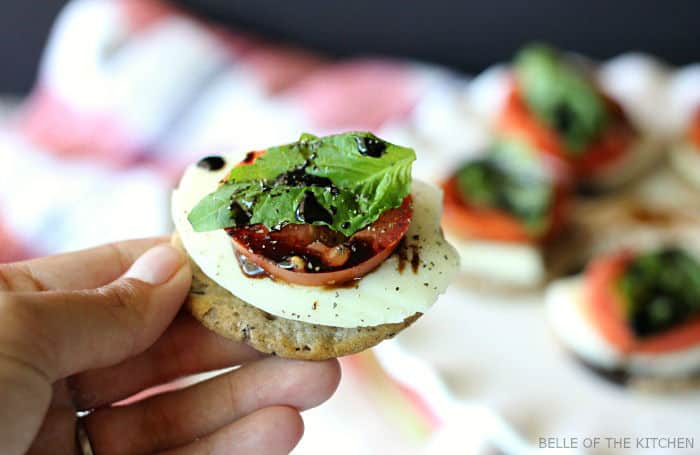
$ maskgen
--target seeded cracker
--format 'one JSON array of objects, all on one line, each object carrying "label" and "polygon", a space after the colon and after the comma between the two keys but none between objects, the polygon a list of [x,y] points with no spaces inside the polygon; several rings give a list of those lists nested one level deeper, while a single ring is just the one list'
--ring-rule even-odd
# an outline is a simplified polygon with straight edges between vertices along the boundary
[{"label": "seeded cracker", "polygon": [[[371,327],[345,328],[318,325],[274,316],[243,301],[218,285],[203,273],[194,262],[190,260],[193,273],[193,279],[186,305],[194,317],[209,329],[227,338],[246,343],[259,351],[287,358],[310,360],[323,360],[348,355],[362,351],[394,336],[417,320],[423,314],[417,313],[402,322]],[[172,236],[172,244],[183,251],[184,249],[177,234]]]}]

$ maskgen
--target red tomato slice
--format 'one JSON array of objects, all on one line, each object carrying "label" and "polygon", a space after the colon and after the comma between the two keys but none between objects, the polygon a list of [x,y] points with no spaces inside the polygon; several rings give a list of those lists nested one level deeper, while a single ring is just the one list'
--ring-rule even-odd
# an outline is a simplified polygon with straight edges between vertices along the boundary
[{"label": "red tomato slice", "polygon": [[453,177],[443,184],[444,196],[442,224],[456,234],[465,238],[476,238],[518,243],[523,243],[535,240],[543,240],[551,237],[557,233],[563,224],[565,218],[566,204],[566,192],[563,188],[557,187],[550,226],[535,238],[531,235],[518,219],[504,211],[499,209],[474,207],[465,204],[459,193],[456,178]]},{"label": "red tomato slice", "polygon": [[696,112],[692,120],[688,133],[690,141],[694,144],[697,149],[700,150],[700,107]]},{"label": "red tomato slice", "polygon": [[517,87],[513,85],[508,96],[503,110],[498,120],[498,125],[502,130],[519,136],[526,140],[534,147],[546,154],[571,165],[579,176],[591,176],[615,162],[627,151],[634,137],[634,132],[628,123],[620,106],[611,99],[605,98],[613,117],[617,120],[614,125],[606,130],[600,138],[586,149],[577,154],[568,152],[566,147],[559,138],[558,133],[540,120],[528,109]]},{"label": "red tomato slice", "polygon": [[633,256],[629,251],[597,259],[588,266],[586,273],[584,304],[590,319],[595,326],[608,341],[625,353],[641,353],[654,354],[667,353],[695,346],[700,344],[700,318],[689,321],[663,333],[642,339],[636,338],[628,326],[623,313],[623,304],[622,297],[616,288],[616,284]]},{"label": "red tomato slice", "polygon": [[615,286],[633,255],[627,251],[618,254],[599,258],[592,261],[586,269],[583,299],[588,315],[593,323],[607,340],[624,352],[632,352],[635,343],[633,334],[627,326],[623,312],[623,303],[622,298]]},{"label": "red tomato slice", "polygon": [[[308,286],[338,285],[360,278],[376,268],[393,252],[405,234],[411,221],[413,213],[411,195],[404,199],[401,206],[384,212],[375,222],[347,238],[325,226],[290,224],[277,231],[271,231],[263,225],[255,225],[227,230],[233,241],[234,248],[251,262],[260,267],[273,277],[290,283]],[[304,258],[304,266],[312,262],[323,265],[320,271],[303,266],[299,269],[283,268],[279,263],[293,256]]]}]

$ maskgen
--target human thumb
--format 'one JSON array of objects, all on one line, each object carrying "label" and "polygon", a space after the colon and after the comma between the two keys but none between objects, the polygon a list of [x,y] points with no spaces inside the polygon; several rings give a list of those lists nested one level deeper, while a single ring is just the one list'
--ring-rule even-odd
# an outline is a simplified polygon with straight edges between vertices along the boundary
[{"label": "human thumb", "polygon": [[41,372],[52,381],[86,370],[115,364],[146,349],[162,334],[174,317],[186,297],[191,278],[188,262],[178,250],[167,244],[161,244],[150,249],[135,261],[123,276],[109,285],[93,290],[64,292],[56,291],[37,293],[11,293],[0,296],[0,353],[5,351]]}]

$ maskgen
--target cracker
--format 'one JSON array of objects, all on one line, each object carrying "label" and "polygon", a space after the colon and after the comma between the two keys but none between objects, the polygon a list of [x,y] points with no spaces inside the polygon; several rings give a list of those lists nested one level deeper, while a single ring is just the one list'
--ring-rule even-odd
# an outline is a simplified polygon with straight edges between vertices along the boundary
[{"label": "cracker", "polygon": [[[353,354],[374,346],[383,340],[391,338],[417,320],[423,314],[417,313],[400,322],[369,327],[348,328],[325,326],[275,316],[245,302],[220,286],[202,272],[200,268],[190,259],[193,276],[192,283],[186,305],[195,318],[199,320],[207,328],[227,338],[246,343],[258,351],[287,358],[310,360],[323,360]],[[185,251],[178,235],[173,234],[172,244]]]},{"label": "cracker", "polygon": [[640,392],[655,394],[658,393],[677,393],[692,390],[697,390],[700,386],[700,371],[694,374],[684,375],[676,377],[660,377],[656,376],[635,374],[622,367],[618,369],[612,370],[601,368],[584,359],[567,347],[564,349],[577,361],[587,369],[591,371],[599,377],[616,385]]}]

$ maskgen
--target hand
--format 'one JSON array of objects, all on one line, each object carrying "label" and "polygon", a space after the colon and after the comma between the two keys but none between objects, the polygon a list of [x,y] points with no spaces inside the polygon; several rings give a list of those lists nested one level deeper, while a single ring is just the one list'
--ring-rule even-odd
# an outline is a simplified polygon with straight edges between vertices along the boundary
[{"label": "hand", "polygon": [[[0,453],[76,454],[76,411],[94,409],[83,421],[96,454],[168,452],[175,454],[226,453],[287,453],[296,445],[304,429],[299,412],[322,403],[334,392],[339,380],[338,361],[308,362],[265,357],[245,345],[229,341],[209,331],[184,312],[178,313],[190,285],[191,274],[186,258],[159,238],[124,242],[68,254],[0,266]],[[168,392],[118,407],[110,405],[151,387],[194,373],[222,368],[243,363],[241,368],[187,388]]]}]

